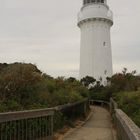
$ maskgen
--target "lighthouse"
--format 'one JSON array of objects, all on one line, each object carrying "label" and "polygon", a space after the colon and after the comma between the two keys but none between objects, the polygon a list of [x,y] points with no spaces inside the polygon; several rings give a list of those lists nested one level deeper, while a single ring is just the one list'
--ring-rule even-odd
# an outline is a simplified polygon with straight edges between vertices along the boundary
[{"label": "lighthouse", "polygon": [[93,77],[98,81],[102,81],[100,82],[104,85],[108,84],[106,79],[107,77],[111,77],[113,73],[112,62],[111,40],[110,35],[110,31],[111,27],[113,24],[113,16],[112,12],[107,4],[107,0],[83,0],[83,5],[78,15],[78,25],[81,31],[81,37],[80,56],[80,80],[84,77],[89,76]]}]

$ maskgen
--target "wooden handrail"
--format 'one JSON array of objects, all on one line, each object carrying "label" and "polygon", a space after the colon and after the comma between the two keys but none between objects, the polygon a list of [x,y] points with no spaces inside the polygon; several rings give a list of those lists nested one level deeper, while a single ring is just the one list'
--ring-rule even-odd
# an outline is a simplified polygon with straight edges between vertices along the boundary
[{"label": "wooden handrail", "polygon": [[115,102],[113,98],[110,98],[110,104],[113,104],[114,109],[117,109],[118,108],[118,104]]},{"label": "wooden handrail", "polygon": [[35,110],[21,111],[14,112],[0,113],[0,123],[5,122],[17,120],[27,119],[40,117],[53,115],[54,113],[54,108],[50,108],[46,109],[41,109]]},{"label": "wooden handrail", "polygon": [[115,109],[116,123],[115,121],[119,135],[119,137],[117,138],[124,140],[140,140],[140,130],[138,126],[128,117],[126,113],[125,113],[120,109]]},{"label": "wooden handrail", "polygon": [[81,104],[87,101],[87,99],[74,103],[70,103],[63,105],[57,106],[53,108],[40,109],[32,110],[18,111],[14,112],[10,112],[0,113],[0,123],[5,122],[17,120],[19,120],[33,118],[41,117],[46,116],[53,115],[54,113],[54,111],[58,111],[61,110],[75,106],[79,104]]},{"label": "wooden handrail", "polygon": [[89,102],[100,103],[103,104],[101,103],[105,104],[110,105],[110,102],[101,100],[90,100],[91,101]]}]

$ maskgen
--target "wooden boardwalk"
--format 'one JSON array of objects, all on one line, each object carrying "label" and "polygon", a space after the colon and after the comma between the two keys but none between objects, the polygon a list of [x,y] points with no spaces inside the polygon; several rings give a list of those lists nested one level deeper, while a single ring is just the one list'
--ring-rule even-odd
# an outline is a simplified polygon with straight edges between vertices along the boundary
[{"label": "wooden boardwalk", "polygon": [[64,140],[116,140],[115,130],[113,130],[112,125],[110,113],[105,109],[101,107],[94,107],[92,108],[93,114],[91,118],[84,126],[73,132],[69,135],[64,138]]}]

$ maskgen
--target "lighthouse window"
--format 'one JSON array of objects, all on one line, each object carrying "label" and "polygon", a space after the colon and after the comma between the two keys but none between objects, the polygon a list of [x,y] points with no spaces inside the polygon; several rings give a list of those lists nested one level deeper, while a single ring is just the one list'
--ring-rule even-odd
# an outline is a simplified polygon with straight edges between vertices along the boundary
[{"label": "lighthouse window", "polygon": [[103,42],[103,46],[106,46],[106,42]]}]

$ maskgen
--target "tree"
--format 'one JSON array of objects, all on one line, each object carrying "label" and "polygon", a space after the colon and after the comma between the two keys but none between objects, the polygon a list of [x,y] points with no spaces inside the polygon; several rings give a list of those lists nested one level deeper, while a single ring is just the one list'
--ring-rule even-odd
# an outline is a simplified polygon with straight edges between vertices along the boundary
[{"label": "tree", "polygon": [[140,84],[140,80],[139,76],[134,75],[136,74],[136,71],[135,70],[131,72],[127,72],[127,70],[125,67],[122,72],[123,73],[117,73],[110,78],[112,79],[109,79],[111,83],[111,85],[114,89],[115,92],[124,91],[137,91],[140,85],[139,82]]},{"label": "tree", "polygon": [[0,101],[7,104],[10,101],[17,103],[15,104],[20,104],[25,107],[26,106],[33,103],[37,95],[37,86],[36,86],[42,79],[41,73],[40,70],[38,70],[36,66],[31,64],[17,63],[13,63],[15,64],[8,64],[5,68],[1,70],[0,75],[0,92],[1,90],[0,97]]},{"label": "tree", "polygon": [[71,83],[72,83],[78,80],[75,79],[77,78],[71,77],[70,77],[66,80]]},{"label": "tree", "polygon": [[89,87],[90,85],[94,85],[94,84],[96,81],[93,77],[87,76],[81,79],[81,83],[86,87]]}]

